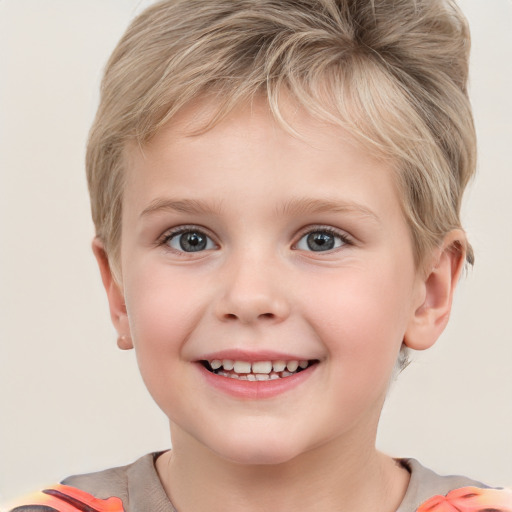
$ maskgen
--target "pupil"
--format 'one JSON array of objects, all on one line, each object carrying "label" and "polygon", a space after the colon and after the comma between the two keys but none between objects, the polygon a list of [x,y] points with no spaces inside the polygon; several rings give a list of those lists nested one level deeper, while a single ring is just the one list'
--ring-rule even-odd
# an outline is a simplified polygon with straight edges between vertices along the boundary
[{"label": "pupil", "polygon": [[189,252],[204,250],[206,246],[206,237],[199,233],[195,232],[191,232],[189,233],[184,233],[180,238],[180,245],[183,250]]},{"label": "pupil", "polygon": [[335,240],[333,236],[327,233],[311,233],[307,238],[307,243],[309,248],[314,251],[326,251],[334,248]]}]

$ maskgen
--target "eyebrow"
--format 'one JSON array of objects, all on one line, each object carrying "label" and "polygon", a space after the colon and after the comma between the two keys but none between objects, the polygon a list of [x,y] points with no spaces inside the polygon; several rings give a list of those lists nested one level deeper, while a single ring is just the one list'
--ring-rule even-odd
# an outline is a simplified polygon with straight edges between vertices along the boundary
[{"label": "eyebrow", "polygon": [[[283,216],[290,215],[333,213],[354,213],[367,217],[376,222],[380,222],[379,218],[372,210],[358,203],[312,198],[292,198],[283,205],[276,208],[276,213]],[[187,199],[177,200],[173,199],[157,198],[148,205],[141,213],[139,217],[145,217],[158,212],[174,212],[199,215],[220,215],[222,208],[221,202],[213,203],[201,200]]]},{"label": "eyebrow", "polygon": [[221,210],[221,203],[212,203],[191,199],[174,200],[174,199],[157,198],[153,201],[141,212],[140,217],[145,217],[152,214],[160,212],[174,212],[192,214],[220,214]]},{"label": "eyebrow", "polygon": [[315,214],[328,213],[352,213],[367,217],[376,222],[380,222],[379,217],[372,210],[361,204],[353,202],[348,202],[336,200],[331,200],[311,198],[293,198],[285,203],[283,206],[277,209],[277,213],[285,215]]}]

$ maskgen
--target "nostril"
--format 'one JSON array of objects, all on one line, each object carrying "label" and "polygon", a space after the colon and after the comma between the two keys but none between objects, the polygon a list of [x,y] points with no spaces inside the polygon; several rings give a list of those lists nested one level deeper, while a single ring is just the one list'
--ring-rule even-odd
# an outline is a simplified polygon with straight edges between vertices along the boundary
[{"label": "nostril", "polygon": [[[263,313],[259,315],[258,314],[258,318],[267,319],[274,319],[275,315],[272,313]],[[226,313],[224,316],[225,319],[230,320],[235,320],[239,319],[239,316],[235,314],[231,313]]]}]

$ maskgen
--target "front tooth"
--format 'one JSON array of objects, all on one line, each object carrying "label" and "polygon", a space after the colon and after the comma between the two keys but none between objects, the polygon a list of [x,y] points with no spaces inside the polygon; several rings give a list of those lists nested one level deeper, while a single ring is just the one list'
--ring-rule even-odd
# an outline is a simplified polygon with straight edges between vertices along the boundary
[{"label": "front tooth", "polygon": [[254,375],[257,381],[265,381],[270,379],[270,378],[269,374],[265,373],[263,374],[259,373]]},{"label": "front tooth", "polygon": [[256,380],[256,375],[251,373],[250,373],[248,374],[247,375],[247,380],[250,381],[256,381],[257,379]]},{"label": "front tooth", "polygon": [[286,362],[284,361],[275,361],[273,364],[273,368],[274,372],[282,372],[286,367]]},{"label": "front tooth", "polygon": [[213,370],[215,370],[219,369],[222,365],[222,361],[218,360],[214,360],[210,362],[210,365]]},{"label": "front tooth", "polygon": [[300,368],[304,369],[308,367],[309,364],[307,360],[301,360],[299,363]]},{"label": "front tooth", "polygon": [[269,377],[271,381],[272,380],[275,380],[280,378],[280,376],[276,373],[271,373]]},{"label": "front tooth", "polygon": [[252,364],[252,372],[254,373],[265,374],[269,374],[272,370],[272,362],[270,361],[259,361],[261,362],[256,362]]},{"label": "front tooth", "polygon": [[287,370],[290,372],[294,372],[298,369],[299,363],[298,361],[289,361],[286,366],[287,366]]},{"label": "front tooth", "polygon": [[250,362],[242,361],[235,361],[234,364],[234,368],[233,366],[234,372],[235,372],[239,374],[247,374],[251,373],[251,364]]},{"label": "front tooth", "polygon": [[233,370],[234,366],[234,362],[235,361],[226,359],[222,361],[222,365],[225,370],[228,371]]}]

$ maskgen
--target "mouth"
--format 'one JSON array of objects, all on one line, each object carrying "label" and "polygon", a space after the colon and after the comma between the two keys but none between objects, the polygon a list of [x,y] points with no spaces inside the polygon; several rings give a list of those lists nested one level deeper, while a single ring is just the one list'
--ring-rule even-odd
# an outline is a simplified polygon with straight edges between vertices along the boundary
[{"label": "mouth", "polygon": [[305,370],[318,363],[319,361],[315,359],[311,360],[290,360],[286,361],[282,360],[271,360],[251,362],[242,360],[221,359],[201,360],[200,362],[205,369],[214,374],[223,377],[245,381],[270,381],[289,378]]}]

